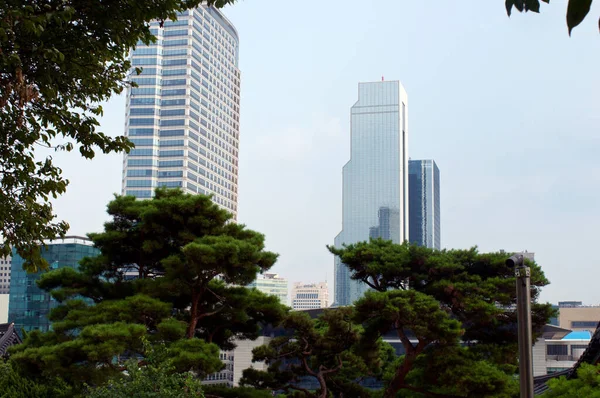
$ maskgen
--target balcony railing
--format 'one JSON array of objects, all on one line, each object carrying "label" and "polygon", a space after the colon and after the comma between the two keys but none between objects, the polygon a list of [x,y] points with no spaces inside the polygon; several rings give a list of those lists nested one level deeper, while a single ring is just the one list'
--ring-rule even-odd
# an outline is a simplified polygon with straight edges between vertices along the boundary
[{"label": "balcony railing", "polygon": [[546,360],[565,361],[576,361],[579,359],[580,355],[546,355]]}]

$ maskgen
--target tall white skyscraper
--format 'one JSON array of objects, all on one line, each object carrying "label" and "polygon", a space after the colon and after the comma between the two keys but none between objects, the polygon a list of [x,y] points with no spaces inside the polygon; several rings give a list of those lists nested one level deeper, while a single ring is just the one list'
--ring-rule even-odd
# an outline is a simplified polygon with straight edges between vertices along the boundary
[{"label": "tall white skyscraper", "polygon": [[[151,29],[157,40],[150,45],[139,44],[132,54],[132,67],[131,80],[138,86],[127,90],[126,134],[137,147],[123,157],[122,193],[140,198],[151,198],[156,187],[178,187],[189,193],[213,194],[215,202],[237,216],[240,82],[240,72],[238,68],[238,34],[234,27],[218,9],[203,6],[180,13],[177,21],[152,22]],[[135,68],[143,68],[142,74],[136,75]]]},{"label": "tall white skyscraper", "polygon": [[[380,237],[398,243],[408,239],[408,95],[399,81],[382,81],[370,83],[359,83],[358,101],[351,107],[351,154],[350,159],[343,168],[343,202],[342,230],[335,239],[334,243],[336,247]],[[350,274],[346,266],[336,256],[334,272],[335,276],[334,305],[339,306],[350,305],[364,294],[367,288],[365,284],[350,279]]]}]

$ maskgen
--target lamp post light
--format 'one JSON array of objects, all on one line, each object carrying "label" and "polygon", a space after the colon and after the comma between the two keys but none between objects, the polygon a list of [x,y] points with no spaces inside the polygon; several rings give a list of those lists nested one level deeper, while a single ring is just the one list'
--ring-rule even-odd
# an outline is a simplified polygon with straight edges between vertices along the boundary
[{"label": "lamp post light", "polygon": [[506,266],[515,269],[517,302],[518,336],[519,362],[520,398],[533,398],[533,372],[532,349],[532,334],[531,311],[530,282],[530,268],[524,265],[524,254],[515,254],[506,260]]}]

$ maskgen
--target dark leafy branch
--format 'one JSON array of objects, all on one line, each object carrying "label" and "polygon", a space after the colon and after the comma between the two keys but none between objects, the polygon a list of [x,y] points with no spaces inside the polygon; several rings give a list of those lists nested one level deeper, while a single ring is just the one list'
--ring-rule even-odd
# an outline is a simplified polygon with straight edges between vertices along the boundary
[{"label": "dark leafy branch", "polygon": [[[569,36],[574,28],[577,26],[585,19],[591,8],[592,0],[569,0],[567,7],[566,18]],[[519,12],[526,12],[530,11],[538,13],[540,12],[540,0],[510,0],[506,0],[505,3],[508,16],[510,16],[514,6]],[[551,2],[548,0],[541,0],[542,1],[547,3]],[[600,18],[598,24],[600,30]]]}]

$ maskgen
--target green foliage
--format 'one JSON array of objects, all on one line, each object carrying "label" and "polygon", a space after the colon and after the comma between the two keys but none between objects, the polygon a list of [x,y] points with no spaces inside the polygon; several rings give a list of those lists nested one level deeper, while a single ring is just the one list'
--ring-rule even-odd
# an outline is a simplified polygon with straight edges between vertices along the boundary
[{"label": "green foliage", "polygon": [[[99,131],[98,117],[104,113],[100,103],[121,92],[128,84],[125,78],[131,67],[126,55],[138,42],[149,43],[154,40],[149,28],[149,22],[154,19],[175,19],[176,13],[198,5],[201,0],[121,0],[105,2],[84,1],[70,2],[32,0],[25,4],[19,0],[0,0],[0,119],[0,234],[4,238],[0,246],[0,255],[8,255],[12,246],[27,260],[26,266],[30,271],[47,267],[47,263],[41,258],[38,246],[41,241],[63,235],[68,229],[67,223],[55,220],[50,200],[65,192],[68,182],[50,156],[39,152],[39,148],[70,151],[77,148],[83,157],[90,159],[98,152],[130,151],[133,145],[123,135],[113,138]],[[208,0],[208,4],[220,7],[234,0]]]},{"label": "green foliage", "polygon": [[594,366],[590,364],[582,363],[578,369],[576,378],[568,379],[564,376],[556,379],[552,379],[548,381],[549,390],[541,396],[544,398],[568,398],[575,397],[600,398],[600,364]]},{"label": "green foliage", "polygon": [[[377,375],[384,365],[382,354],[389,353],[389,347],[377,339],[370,344],[368,354],[361,352],[358,344],[360,328],[352,322],[353,312],[352,308],[340,308],[326,311],[315,321],[305,312],[292,312],[284,319],[282,326],[291,332],[287,335],[275,338],[266,345],[253,349],[253,361],[265,361],[269,366],[267,372],[250,368],[245,370],[241,384],[271,391],[284,391],[305,397],[327,397],[329,392],[359,397],[368,393],[357,384],[362,378]],[[298,381],[304,377],[313,377],[319,384],[320,388],[315,392],[306,390],[297,386]]]},{"label": "green foliage", "polygon": [[224,387],[219,387],[207,385],[203,387],[207,398],[265,398],[272,398],[273,396],[270,392],[254,389],[256,388],[242,387],[236,387],[232,388]]},{"label": "green foliage", "polygon": [[[51,312],[53,331],[47,333],[33,332],[28,335],[23,344],[13,349],[12,361],[23,373],[37,377],[62,377],[79,390],[83,384],[98,385],[117,376],[123,370],[123,358],[145,356],[140,338],[156,344],[166,344],[169,349],[170,365],[178,372],[192,371],[200,376],[220,370],[219,349],[232,349],[234,339],[253,339],[259,336],[261,324],[277,324],[287,311],[276,298],[241,286],[254,280],[258,272],[269,270],[278,255],[264,250],[264,236],[241,225],[228,222],[232,216],[214,204],[208,196],[185,194],[178,190],[159,189],[152,200],[138,201],[131,197],[117,197],[107,207],[112,219],[105,224],[105,232],[89,235],[101,254],[97,257],[83,259],[79,270],[63,269],[47,272],[38,282],[40,287],[49,291],[61,304]],[[131,279],[132,271],[138,277]]]},{"label": "green foliage", "polygon": [[172,358],[170,359],[173,366],[178,372],[192,371],[201,376],[219,371],[223,368],[223,364],[219,359],[219,347],[214,344],[208,343],[203,340],[195,338],[178,340],[169,346],[169,348]]},{"label": "green foliage", "polygon": [[[569,0],[567,7],[566,18],[569,35],[571,35],[572,29],[580,24],[585,18],[589,12],[592,4],[592,0]],[[540,0],[507,0],[505,2],[507,13],[510,17],[513,6],[520,12],[525,12],[530,11],[539,13],[540,7]],[[549,4],[549,0],[541,0],[545,2]],[[599,28],[600,26],[600,19],[599,21]]]},{"label": "green foliage", "polygon": [[[394,329],[407,353],[388,370],[388,383],[384,397],[394,397],[401,389],[446,394],[466,394],[470,396],[485,396],[492,393],[498,396],[510,396],[515,387],[512,379],[517,367],[516,293],[514,272],[505,265],[506,253],[479,254],[476,249],[440,251],[406,244],[400,245],[379,239],[336,248],[328,247],[350,270],[351,278],[364,282],[374,290],[356,303],[356,321],[364,325],[363,339],[370,341]],[[535,339],[553,312],[551,305],[537,303],[540,291],[548,282],[539,266],[528,261],[531,271],[532,321]],[[459,349],[459,341],[467,344],[468,348]],[[453,369],[465,370],[462,374]]]},{"label": "green foliage", "polygon": [[141,366],[136,359],[129,359],[126,364],[126,373],[121,374],[100,387],[92,388],[84,395],[89,398],[128,398],[132,397],[141,398],[163,397],[168,398],[204,398],[201,382],[191,373],[177,373],[176,368],[172,361],[170,350],[161,345],[151,346],[145,343],[146,351],[145,366]]},{"label": "green foliage", "polygon": [[0,398],[69,398],[73,396],[71,388],[63,381],[59,379],[52,379],[40,381],[34,381],[23,377],[17,372],[13,368],[9,363],[0,363]]},{"label": "green foliage", "polygon": [[518,381],[514,376],[514,372],[506,372],[499,366],[491,361],[483,359],[470,349],[456,345],[442,347],[433,345],[426,348],[423,354],[417,358],[414,368],[407,376],[407,384],[436,393],[456,396],[510,398],[518,396]]},{"label": "green foliage", "polygon": [[44,378],[61,377],[73,385],[78,385],[83,382],[94,383],[99,383],[121,371],[120,364],[113,362],[114,358],[127,352],[141,352],[140,338],[147,334],[144,325],[116,322],[110,324],[86,325],[76,337],[71,336],[56,332],[42,333],[38,331],[33,331],[29,333],[22,344],[11,347],[11,362],[15,364],[20,373],[33,377]]}]

